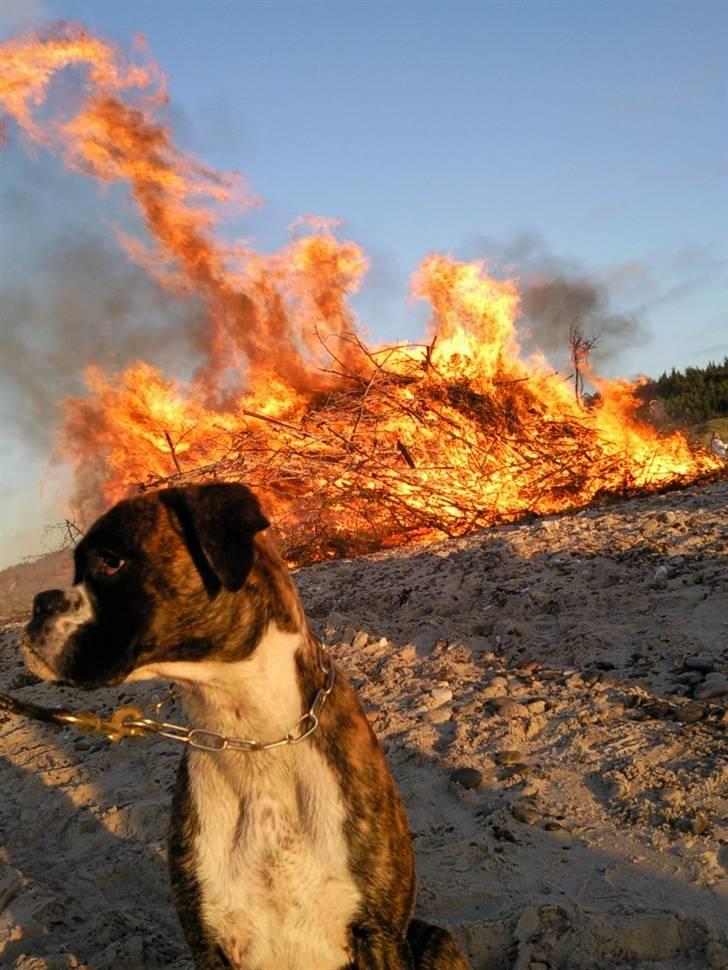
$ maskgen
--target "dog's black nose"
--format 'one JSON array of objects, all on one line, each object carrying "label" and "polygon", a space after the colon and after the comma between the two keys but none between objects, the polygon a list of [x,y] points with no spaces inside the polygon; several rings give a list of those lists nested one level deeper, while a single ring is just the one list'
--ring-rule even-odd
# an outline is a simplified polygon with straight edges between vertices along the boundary
[{"label": "dog's black nose", "polygon": [[36,595],[33,601],[33,618],[38,619],[51,613],[64,612],[68,610],[69,604],[63,591],[54,589],[43,591]]}]

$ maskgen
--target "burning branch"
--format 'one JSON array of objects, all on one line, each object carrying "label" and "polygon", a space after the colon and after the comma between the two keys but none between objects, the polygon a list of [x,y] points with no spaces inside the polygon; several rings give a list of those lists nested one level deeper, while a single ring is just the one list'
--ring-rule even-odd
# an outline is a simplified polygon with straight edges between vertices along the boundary
[{"label": "burning branch", "polygon": [[178,474],[181,474],[182,472],[177,456],[174,443],[173,443],[170,435],[166,429],[163,433],[169,447],[172,458],[176,469]]},{"label": "burning branch", "polygon": [[575,395],[578,405],[582,401],[584,390],[583,369],[588,366],[590,353],[598,341],[598,336],[586,337],[577,323],[572,323],[569,332],[569,341],[571,352],[571,359],[574,369]]},{"label": "burning branch", "polygon": [[397,438],[396,446],[408,466],[413,469],[417,467],[416,463],[406,445]]},{"label": "burning branch", "polygon": [[[409,347],[390,346],[371,353],[362,345],[360,349],[369,371],[354,384],[345,368],[340,386],[310,401],[302,413],[275,416],[242,406],[236,414],[235,428],[218,460],[169,477],[156,476],[139,487],[147,488],[209,479],[242,480],[258,491],[267,507],[275,510],[277,535],[289,560],[304,562],[340,555],[352,555],[427,537],[459,535],[524,515],[574,507],[602,493],[632,494],[647,481],[665,479],[657,443],[637,465],[616,445],[603,437],[598,409],[586,412],[572,403],[555,415],[538,382],[548,380],[556,388],[564,387],[559,376],[497,376],[487,385],[444,373],[442,367],[422,368],[422,358]],[[196,448],[207,454],[209,442],[199,441]]]}]

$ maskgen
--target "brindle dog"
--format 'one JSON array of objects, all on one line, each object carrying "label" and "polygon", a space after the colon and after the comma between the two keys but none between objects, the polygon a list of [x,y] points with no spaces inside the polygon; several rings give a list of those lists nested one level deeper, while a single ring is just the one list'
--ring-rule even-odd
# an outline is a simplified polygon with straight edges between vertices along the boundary
[{"label": "brindle dog", "polygon": [[[185,749],[177,778],[169,836],[169,864],[175,905],[197,970],[406,970],[467,970],[468,965],[447,931],[412,919],[414,896],[413,852],[405,814],[382,751],[347,679],[336,666],[331,694],[317,707],[318,728],[298,743],[258,751]],[[287,569],[260,532],[268,525],[253,494],[243,485],[220,483],[154,492],[120,502],[95,523],[76,550],[74,586],[38,593],[23,644],[27,666],[42,678],[90,688],[161,676],[178,684],[195,728],[264,743],[304,734],[315,722],[307,715],[319,691],[331,684],[330,661],[310,629]]]}]

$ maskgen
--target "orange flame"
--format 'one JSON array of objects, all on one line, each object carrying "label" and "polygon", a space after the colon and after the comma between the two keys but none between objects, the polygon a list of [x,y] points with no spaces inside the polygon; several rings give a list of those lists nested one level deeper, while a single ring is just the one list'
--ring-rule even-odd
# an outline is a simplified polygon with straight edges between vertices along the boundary
[{"label": "orange flame", "polygon": [[[0,46],[0,103],[31,142],[59,151],[67,164],[102,183],[125,182],[145,222],[153,245],[122,237],[124,250],[171,290],[198,295],[205,305],[208,325],[203,364],[189,387],[174,383],[142,361],[114,378],[94,365],[87,370],[88,396],[67,402],[60,442],[75,469],[77,489],[113,501],[136,485],[215,465],[215,475],[240,474],[266,490],[267,497],[291,528],[316,511],[329,514],[329,531],[371,528],[381,543],[401,541],[405,535],[459,532],[530,511],[554,511],[588,501],[601,491],[655,487],[716,469],[720,464],[708,455],[693,453],[682,435],[663,436],[639,419],[638,385],[592,378],[601,400],[586,411],[563,378],[552,374],[543,357],[521,359],[515,325],[520,300],[515,282],[492,280],[482,265],[430,254],[412,280],[413,295],[432,304],[430,344],[369,350],[361,339],[348,299],[357,289],[369,264],[359,245],[337,239],[335,221],[307,217],[294,223],[292,241],[277,253],[261,255],[245,246],[220,242],[215,233],[223,207],[258,204],[237,177],[216,172],[180,150],[159,115],[166,98],[164,75],[139,42],[140,64],[127,62],[118,48],[66,23],[45,36],[24,36]],[[52,79],[68,67],[84,71],[84,97],[74,114],[47,102]],[[400,507],[416,517],[417,526],[394,524]]]}]

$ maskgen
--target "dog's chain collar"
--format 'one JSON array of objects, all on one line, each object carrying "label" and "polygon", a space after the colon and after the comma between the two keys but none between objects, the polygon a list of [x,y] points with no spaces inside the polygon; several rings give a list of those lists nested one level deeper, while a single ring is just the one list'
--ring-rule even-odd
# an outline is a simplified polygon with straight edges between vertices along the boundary
[{"label": "dog's chain collar", "polygon": [[[108,718],[102,718],[92,712],[73,713],[65,710],[51,709],[21,701],[8,695],[0,695],[0,708],[37,719],[75,727],[82,732],[104,734],[109,740],[117,741],[123,738],[155,735],[171,739],[205,751],[237,750],[242,751],[264,751],[299,743],[312,735],[319,728],[319,717],[333,689],[335,681],[335,667],[332,659],[323,646],[318,644],[318,667],[326,676],[324,684],[316,693],[310,707],[281,738],[270,742],[263,742],[252,739],[231,737],[208,729],[192,728],[145,716],[139,707],[125,706],[118,709]],[[158,713],[164,702],[155,705]]]},{"label": "dog's chain collar", "polygon": [[194,748],[207,751],[237,750],[242,751],[265,751],[289,745],[295,745],[309,737],[319,728],[319,716],[333,688],[335,680],[335,667],[333,661],[323,647],[319,644],[318,657],[318,667],[326,676],[325,683],[317,692],[309,709],[292,726],[283,737],[271,742],[262,742],[252,739],[231,737],[208,729],[192,728],[148,718],[131,719],[123,722],[131,727],[144,724],[155,734],[187,744]]}]

